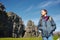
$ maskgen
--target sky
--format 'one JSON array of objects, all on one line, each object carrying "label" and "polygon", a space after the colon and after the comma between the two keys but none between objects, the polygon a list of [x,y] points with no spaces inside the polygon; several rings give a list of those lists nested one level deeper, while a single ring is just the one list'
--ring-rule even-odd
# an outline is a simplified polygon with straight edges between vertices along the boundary
[{"label": "sky", "polygon": [[48,11],[48,15],[52,17],[53,17],[53,18],[55,22],[57,27],[56,31],[60,31],[59,28],[60,30],[60,17],[59,19],[60,15],[60,0],[0,0],[0,2],[1,2],[5,5],[6,9],[4,9],[8,12],[13,12],[17,14],[17,15],[21,17],[24,22],[25,26],[27,24],[28,20],[30,20],[34,21],[34,22],[37,26],[41,15],[42,14],[40,14],[42,9],[46,9]]}]

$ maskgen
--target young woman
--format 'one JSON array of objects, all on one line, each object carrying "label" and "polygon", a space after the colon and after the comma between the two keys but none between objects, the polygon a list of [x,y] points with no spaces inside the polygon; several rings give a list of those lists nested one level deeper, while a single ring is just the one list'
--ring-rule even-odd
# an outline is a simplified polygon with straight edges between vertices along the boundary
[{"label": "young woman", "polygon": [[42,34],[42,39],[45,40],[53,40],[53,31],[55,31],[56,27],[56,25],[52,17],[47,15],[47,11],[48,10],[44,9],[42,10],[41,11],[41,17],[39,21],[38,27],[39,31],[40,29]]}]

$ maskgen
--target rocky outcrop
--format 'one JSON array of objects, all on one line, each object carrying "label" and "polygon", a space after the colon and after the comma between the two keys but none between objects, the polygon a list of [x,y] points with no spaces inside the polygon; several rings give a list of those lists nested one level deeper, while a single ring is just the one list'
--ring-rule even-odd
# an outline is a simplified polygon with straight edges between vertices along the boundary
[{"label": "rocky outcrop", "polygon": [[24,29],[25,27],[23,23],[22,18],[17,15],[13,12],[6,12],[5,9],[4,5],[1,3],[0,4],[0,37],[23,37],[24,35],[25,30]]},{"label": "rocky outcrop", "polygon": [[4,6],[1,2],[0,4],[0,37],[6,37],[10,36],[8,30],[9,32],[8,27],[8,16],[6,12],[5,10],[4,12],[5,8]]},{"label": "rocky outcrop", "polygon": [[34,24],[34,22],[33,22],[30,20],[29,20],[25,29],[26,31],[24,37],[34,37],[38,36],[38,32],[39,33],[37,28]]},{"label": "rocky outcrop", "polygon": [[[25,27],[23,23],[22,18],[18,16],[14,13],[13,12],[9,12],[7,13],[9,18],[10,19],[8,19],[10,24],[10,26],[11,24],[13,28],[12,33],[13,35],[11,36],[16,37],[23,37],[24,35],[23,36],[24,32],[24,29]],[[13,24],[14,25],[12,25],[12,24]]]}]

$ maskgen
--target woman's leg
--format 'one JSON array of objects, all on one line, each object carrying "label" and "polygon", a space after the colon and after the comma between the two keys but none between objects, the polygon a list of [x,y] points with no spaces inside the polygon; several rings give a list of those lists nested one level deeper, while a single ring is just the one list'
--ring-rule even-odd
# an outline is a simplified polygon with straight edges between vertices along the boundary
[{"label": "woman's leg", "polygon": [[49,40],[53,40],[53,35],[52,35],[47,39]]},{"label": "woman's leg", "polygon": [[42,40],[47,40],[47,38],[46,37],[42,37]]}]

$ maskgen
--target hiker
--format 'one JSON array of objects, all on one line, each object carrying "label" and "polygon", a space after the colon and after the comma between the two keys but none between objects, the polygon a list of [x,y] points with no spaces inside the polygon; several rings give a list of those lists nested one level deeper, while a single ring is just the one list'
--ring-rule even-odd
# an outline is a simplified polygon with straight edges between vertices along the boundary
[{"label": "hiker", "polygon": [[42,9],[41,12],[41,17],[39,21],[38,28],[40,31],[41,29],[42,40],[53,40],[53,31],[55,31],[56,27],[56,25],[52,17],[47,15],[47,10],[46,9]]}]

